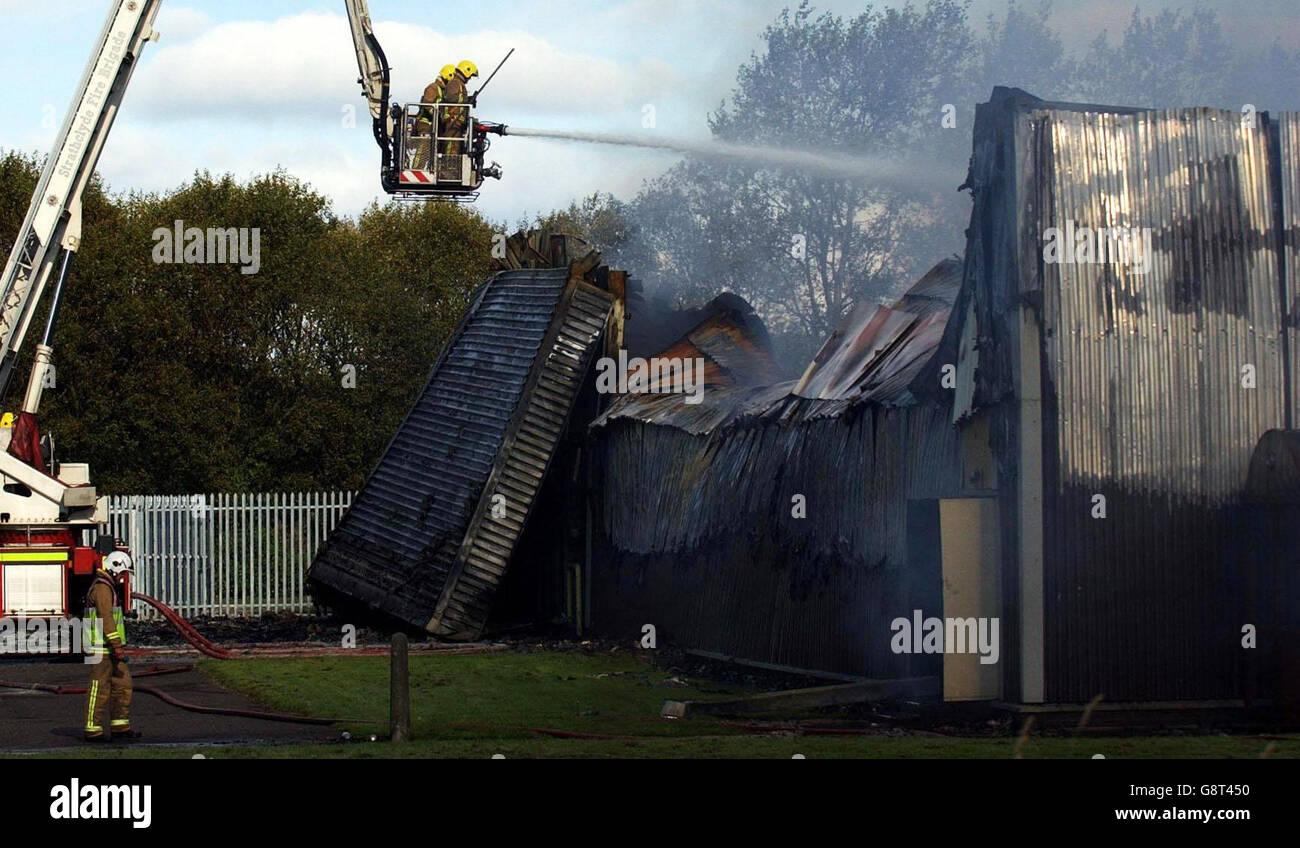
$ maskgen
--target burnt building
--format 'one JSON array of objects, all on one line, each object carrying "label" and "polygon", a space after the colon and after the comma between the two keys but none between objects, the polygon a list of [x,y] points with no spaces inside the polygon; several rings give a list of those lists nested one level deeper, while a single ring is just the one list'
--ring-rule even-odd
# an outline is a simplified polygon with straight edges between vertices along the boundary
[{"label": "burnt building", "polygon": [[[1010,88],[979,107],[967,181],[973,206],[964,257],[941,261],[894,304],[863,304],[847,315],[799,379],[776,383],[764,327],[743,300],[727,294],[690,315],[663,316],[635,297],[635,285],[595,261],[517,262],[485,286],[367,487],[312,567],[314,585],[443,636],[466,639],[482,633],[494,605],[511,596],[522,618],[562,619],[581,632],[635,638],[648,623],[669,643],[760,663],[864,678],[931,679],[944,698],[1046,703],[1193,701],[1243,703],[1285,695],[1296,676],[1300,585],[1293,553],[1300,535],[1295,302],[1300,189],[1300,117],[1196,109],[1152,110],[1046,102]],[[636,355],[702,363],[703,390],[691,397],[659,385],[614,397],[594,391],[593,361],[631,347]],[[975,625],[960,652],[950,636],[938,652],[912,631],[929,619]],[[489,403],[463,389],[486,381],[500,389]],[[511,504],[504,523],[491,515],[494,494]]]},{"label": "burnt building", "polygon": [[[593,611],[595,624],[622,633],[651,622],[671,641],[751,660],[878,678],[938,674],[946,696],[1025,702],[1245,700],[1273,694],[1290,667],[1298,617],[1293,530],[1246,495],[1247,471],[1263,434],[1296,426],[1295,322],[1300,116],[1252,116],[1210,109],[1148,110],[1044,102],[1017,90],[999,89],[978,111],[968,180],[974,204],[961,268],[939,266],[898,305],[851,314],[798,384],[712,393],[704,410],[655,411],[653,402],[625,398],[593,425],[602,432]],[[996,663],[980,663],[971,655],[894,652],[892,623],[921,609],[925,616],[998,619],[1000,644]],[[806,518],[792,517],[791,500],[805,498]]]}]

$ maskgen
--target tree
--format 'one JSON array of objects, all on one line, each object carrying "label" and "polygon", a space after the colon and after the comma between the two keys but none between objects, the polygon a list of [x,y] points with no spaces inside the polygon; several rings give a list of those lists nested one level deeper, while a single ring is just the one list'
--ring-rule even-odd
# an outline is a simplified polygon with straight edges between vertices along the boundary
[{"label": "tree", "polygon": [[[279,490],[360,486],[405,412],[489,265],[491,229],[476,213],[442,204],[373,206],[354,221],[333,216],[327,200],[290,176],[279,172],[243,183],[202,173],[174,193],[113,198],[88,205],[85,238],[72,268],[54,339],[57,379],[43,399],[41,429],[56,434],[61,458],[90,462],[100,489],[117,493]],[[172,230],[178,220],[186,227],[258,230],[261,259],[257,274],[242,274],[240,264],[155,262],[158,230]],[[36,181],[33,161],[9,157],[0,161],[0,219],[11,243]]]},{"label": "tree", "polygon": [[[975,73],[971,75],[972,84],[965,92],[965,105],[972,121],[974,105],[987,99],[993,88],[1000,85],[1020,88],[1048,100],[1067,100],[1078,95],[1074,81],[1077,74],[1077,62],[1066,53],[1061,36],[1050,26],[1051,3],[1041,2],[1034,11],[1027,11],[1012,0],[1008,1],[1004,17],[1000,19],[992,13],[988,15],[984,34],[978,41]],[[969,142],[969,134],[965,134],[964,141]]]},{"label": "tree", "polygon": [[[943,233],[953,228],[955,203],[939,194],[954,193],[961,171],[953,166],[947,187],[925,174],[899,181],[830,178],[802,171],[689,159],[652,184],[636,199],[636,211],[651,254],[661,259],[653,280],[686,300],[699,300],[726,288],[753,302],[798,370],[855,301],[882,298],[898,292],[957,240]],[[942,127],[944,106],[959,99],[974,42],[961,4],[954,0],[929,0],[923,8],[868,9],[853,19],[815,13],[807,3],[782,13],[763,33],[764,50],[739,69],[735,92],[710,118],[711,133],[720,140],[786,149],[885,159],[906,151],[935,151],[961,144]]]},{"label": "tree", "polygon": [[1008,1],[1003,14],[990,14],[982,34],[970,27],[965,5],[954,0],[928,0],[923,7],[869,8],[852,18],[815,13],[807,3],[781,13],[762,35],[763,49],[738,70],[735,92],[710,118],[711,131],[719,140],[814,152],[829,151],[908,162],[917,178],[900,182],[824,179],[805,173],[688,158],[648,185],[628,207],[651,266],[644,272],[654,290],[684,305],[697,305],[725,289],[749,298],[769,325],[788,371],[798,372],[844,313],[856,302],[891,299],[938,260],[961,251],[970,198],[956,192],[969,156],[975,109],[997,85],[1017,86],[1045,99],[1173,108],[1188,106],[1295,108],[1300,97],[1291,82],[1300,70],[1300,53],[1275,44],[1265,51],[1230,49],[1214,12],[1163,10],[1144,18],[1137,9],[1118,44],[1101,32],[1081,56],[1067,54],[1046,2],[1027,8]]},{"label": "tree", "polygon": [[601,252],[603,262],[611,267],[634,271],[649,267],[651,263],[639,224],[629,206],[608,193],[598,192],[570,204],[567,208],[536,216],[533,221],[521,221],[518,230],[537,228],[579,236]]},{"label": "tree", "polygon": [[1106,32],[1100,34],[1080,61],[1076,96],[1092,102],[1161,108],[1201,105],[1233,108],[1227,101],[1228,83],[1236,57],[1224,38],[1216,13],[1200,7],[1185,15],[1181,10],[1162,9],[1156,16],[1143,18],[1135,6],[1130,22],[1118,44],[1112,45]]}]

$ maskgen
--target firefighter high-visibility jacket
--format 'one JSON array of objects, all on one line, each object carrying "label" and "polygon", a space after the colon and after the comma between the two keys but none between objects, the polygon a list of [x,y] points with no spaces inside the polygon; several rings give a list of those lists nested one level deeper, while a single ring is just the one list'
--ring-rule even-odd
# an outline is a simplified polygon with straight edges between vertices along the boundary
[{"label": "firefighter high-visibility jacket", "polygon": [[[456,135],[464,132],[468,119],[468,108],[450,108],[444,110],[445,116],[445,128],[441,134],[447,136]],[[457,74],[445,83],[442,102],[454,104],[464,104],[468,102],[468,93],[464,82]]]},{"label": "firefighter high-visibility jacket", "polygon": [[[416,122],[416,132],[420,135],[432,135],[431,129],[434,122],[436,109],[427,106],[420,109]],[[440,76],[426,87],[422,95],[421,102],[425,104],[435,104],[441,102],[443,97],[444,81]]]},{"label": "firefighter high-visibility jacket", "polygon": [[126,638],[123,614],[123,610],[118,600],[117,590],[111,578],[100,572],[95,577],[87,594],[85,615],[86,629],[88,633],[88,643],[91,648],[105,647],[106,642],[120,648],[126,646]]},{"label": "firefighter high-visibility jacket", "polygon": [[103,571],[97,573],[87,594],[84,626],[88,636],[86,641],[92,654],[98,654],[98,659],[92,666],[87,695],[85,738],[92,741],[105,736],[105,718],[113,734],[130,734],[130,708],[133,694],[130,670],[121,649],[126,643],[123,615],[115,582]]}]

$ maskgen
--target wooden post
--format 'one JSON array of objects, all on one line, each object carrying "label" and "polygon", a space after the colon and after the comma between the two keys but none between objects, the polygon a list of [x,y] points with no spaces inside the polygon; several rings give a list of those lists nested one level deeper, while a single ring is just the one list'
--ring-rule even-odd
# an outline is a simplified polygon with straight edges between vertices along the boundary
[{"label": "wooden post", "polygon": [[390,742],[409,742],[411,738],[411,722],[408,654],[408,637],[400,632],[393,635],[390,650]]}]

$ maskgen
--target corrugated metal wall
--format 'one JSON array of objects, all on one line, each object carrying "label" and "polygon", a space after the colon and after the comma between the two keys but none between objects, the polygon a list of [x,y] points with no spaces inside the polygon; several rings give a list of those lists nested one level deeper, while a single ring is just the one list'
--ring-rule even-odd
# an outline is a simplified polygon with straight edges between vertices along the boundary
[{"label": "corrugated metal wall", "polygon": [[[1046,696],[1052,701],[1085,701],[1100,693],[1112,700],[1233,697],[1240,694],[1242,585],[1231,558],[1232,506],[1239,500],[1254,445],[1263,431],[1286,423],[1278,274],[1274,248],[1266,134],[1231,112],[1197,109],[1124,115],[1056,110],[1023,118],[1024,131],[1042,133],[1040,225],[1137,228],[1151,233],[1153,252],[1146,274],[1117,262],[1041,265],[1044,304],[1042,316],[1046,410],[1045,487]],[[1105,497],[1105,517],[1098,519],[1096,496]]]},{"label": "corrugated metal wall", "polygon": [[484,286],[440,358],[422,392],[353,505],[319,552],[308,577],[311,583],[369,605],[415,626],[424,627],[432,616],[486,482],[566,285],[567,268],[513,270],[498,274]]},{"label": "corrugated metal wall", "polygon": [[570,411],[585,382],[596,341],[602,336],[615,298],[597,287],[578,282],[573,285],[549,338],[542,345],[538,364],[523,396],[521,412],[515,418],[501,448],[499,458],[478,499],[478,505],[428,628],[439,635],[470,639],[479,637],[488,619],[495,593],[506,571],[568,423]]},{"label": "corrugated metal wall", "polygon": [[1292,365],[1290,369],[1290,416],[1288,428],[1300,427],[1300,368],[1295,367],[1295,357],[1300,355],[1300,113],[1291,112],[1280,115],[1276,121],[1277,149],[1279,167],[1276,181],[1279,186],[1280,204],[1279,252],[1284,278],[1283,284],[1287,349]]},{"label": "corrugated metal wall", "polygon": [[[1049,701],[1126,700],[1240,697],[1242,690],[1241,628],[1258,602],[1238,554],[1246,541],[1238,507],[1252,450],[1266,429],[1286,426],[1289,397],[1280,238],[1295,251],[1295,223],[1279,231],[1276,156],[1270,156],[1270,122],[1248,126],[1237,113],[1205,109],[1146,111],[1043,103],[1013,91],[987,106],[977,133],[971,176],[976,198],[967,256],[967,287],[954,312],[963,316],[969,298],[979,327],[975,408],[989,409],[1004,482],[1003,501],[1017,500],[1017,431],[1014,418],[1016,314],[1025,303],[1039,319],[1042,370],[1045,699]],[[1047,228],[1137,228],[1152,235],[1152,265],[1146,274],[1115,261],[1064,264],[1043,261]],[[1284,116],[1281,126],[1286,191],[1295,196],[1295,116]],[[1004,546],[1022,531],[1015,511],[1004,511]],[[951,351],[961,329],[954,321],[941,349]],[[1095,517],[1099,495],[1105,498],[1105,518]]]},{"label": "corrugated metal wall", "polygon": [[[599,446],[593,562],[593,624],[604,633],[634,635],[646,624],[654,624],[662,638],[678,644],[792,666],[874,676],[904,676],[937,672],[935,657],[892,654],[889,622],[919,606],[933,610],[938,572],[919,578],[908,566],[908,499],[946,496],[961,489],[958,432],[947,423],[947,409],[931,404],[889,408],[866,404],[844,409],[834,417],[812,418],[825,402],[797,400],[785,409],[785,421],[752,419],[705,434],[694,434],[673,426],[620,418],[605,425]],[[792,497],[806,496],[807,518],[792,516]]]},{"label": "corrugated metal wall", "polygon": [[[1062,483],[1087,487],[1120,480],[1127,491],[1165,495],[1206,504],[1221,504],[1239,495],[1254,444],[1264,430],[1284,423],[1284,387],[1280,341],[1281,319],[1265,132],[1245,127],[1236,113],[1199,109],[1126,115],[1056,110],[1022,117],[1023,132],[1040,132],[1047,168],[1038,175],[1047,193],[1038,209],[1040,229],[1063,226],[1140,228],[1151,232],[1154,254],[1149,273],[1139,273],[1120,263],[1042,264],[1043,322],[1047,375],[1059,404],[1059,463]],[[1255,389],[1242,387],[1247,368],[1253,369]]]}]

